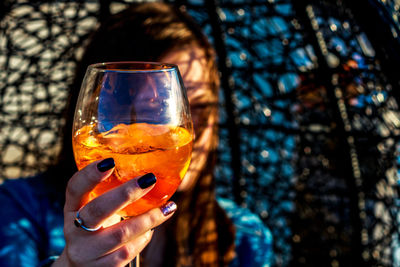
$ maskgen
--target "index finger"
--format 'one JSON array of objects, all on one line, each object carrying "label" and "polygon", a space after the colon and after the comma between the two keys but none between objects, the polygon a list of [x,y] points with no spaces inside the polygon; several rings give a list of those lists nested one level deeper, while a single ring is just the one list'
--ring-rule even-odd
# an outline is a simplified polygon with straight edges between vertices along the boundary
[{"label": "index finger", "polygon": [[115,165],[113,158],[107,158],[107,159],[96,161],[88,165],[84,168],[73,175],[70,179],[67,186],[66,193],[66,200],[64,208],[65,211],[76,211],[80,208],[82,200],[86,193],[90,192],[96,185],[110,176],[112,172]]}]

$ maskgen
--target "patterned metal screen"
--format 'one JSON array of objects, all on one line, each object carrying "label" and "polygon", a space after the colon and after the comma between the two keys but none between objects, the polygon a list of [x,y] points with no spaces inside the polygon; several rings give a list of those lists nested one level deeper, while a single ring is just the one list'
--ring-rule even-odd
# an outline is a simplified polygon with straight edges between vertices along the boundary
[{"label": "patterned metal screen", "polygon": [[[387,0],[310,1],[300,0],[196,0],[170,1],[183,6],[198,21],[217,49],[222,81],[219,162],[216,173],[219,196],[230,198],[259,215],[272,232],[274,240],[275,266],[400,266],[399,157],[400,111],[399,107],[400,79],[399,73],[400,47],[398,13],[400,2]],[[0,176],[4,179],[30,175],[43,170],[57,156],[59,143],[58,131],[63,123],[60,119],[76,63],[88,34],[95,29],[99,19],[123,9],[131,1],[39,1],[5,0],[0,5]]]}]

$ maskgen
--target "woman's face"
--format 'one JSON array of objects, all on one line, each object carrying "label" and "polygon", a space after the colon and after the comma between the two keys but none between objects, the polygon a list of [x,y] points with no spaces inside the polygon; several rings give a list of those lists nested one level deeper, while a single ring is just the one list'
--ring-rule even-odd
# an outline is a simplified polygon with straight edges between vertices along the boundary
[{"label": "woman's face", "polygon": [[213,133],[217,119],[215,114],[210,116],[204,117],[204,106],[211,104],[216,104],[217,98],[212,91],[210,85],[210,74],[207,65],[205,55],[203,50],[197,46],[191,45],[178,50],[174,50],[161,58],[161,62],[169,63],[178,65],[183,81],[187,91],[196,138],[193,147],[192,160],[187,173],[177,191],[185,191],[192,188],[200,173],[205,167],[207,158],[212,147]]}]

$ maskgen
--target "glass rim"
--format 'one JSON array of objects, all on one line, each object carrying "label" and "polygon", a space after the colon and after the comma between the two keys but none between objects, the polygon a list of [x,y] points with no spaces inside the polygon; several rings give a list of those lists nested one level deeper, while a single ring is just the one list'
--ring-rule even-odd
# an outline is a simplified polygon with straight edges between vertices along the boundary
[{"label": "glass rim", "polygon": [[171,71],[178,70],[177,65],[168,63],[157,62],[137,61],[117,61],[113,62],[103,62],[91,64],[86,68],[89,70],[94,70],[98,72],[115,72],[126,73],[161,72]]}]

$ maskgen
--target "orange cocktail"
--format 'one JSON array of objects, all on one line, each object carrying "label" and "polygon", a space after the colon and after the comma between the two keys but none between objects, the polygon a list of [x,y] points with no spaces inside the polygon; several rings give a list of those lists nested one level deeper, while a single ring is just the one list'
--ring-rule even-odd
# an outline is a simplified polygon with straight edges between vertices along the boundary
[{"label": "orange cocktail", "polygon": [[117,214],[123,217],[134,216],[145,212],[155,207],[159,207],[167,201],[177,189],[187,170],[190,162],[191,156],[193,136],[184,128],[175,126],[140,123],[135,123],[130,125],[122,124],[117,125],[109,131],[100,133],[96,132],[96,124],[85,126],[75,132],[73,138],[73,144],[74,154],[78,169],[82,169],[91,162],[101,159],[112,157],[116,165],[115,170],[109,178],[99,184],[89,193],[87,202],[109,190],[129,180],[141,175],[151,172],[158,178],[154,188],[142,198],[128,205]]}]

